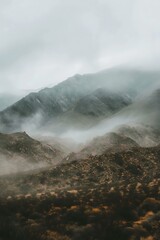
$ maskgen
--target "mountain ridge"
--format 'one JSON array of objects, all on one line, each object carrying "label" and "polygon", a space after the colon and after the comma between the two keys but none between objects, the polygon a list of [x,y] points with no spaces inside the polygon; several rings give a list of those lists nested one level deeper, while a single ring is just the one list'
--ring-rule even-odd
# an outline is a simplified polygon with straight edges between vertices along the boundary
[{"label": "mountain ridge", "polygon": [[[27,125],[35,125],[32,123],[36,122],[37,128],[39,128],[43,125],[47,125],[48,120],[53,120],[62,115],[68,111],[73,108],[78,101],[94,91],[98,88],[106,88],[110,91],[113,90],[122,94],[120,95],[127,94],[133,99],[144,88],[150,89],[150,86],[158,84],[158,81],[160,76],[160,72],[144,71],[133,70],[115,69],[111,69],[106,71],[102,71],[98,73],[93,74],[77,75],[73,76],[51,88],[46,88],[41,90],[37,93],[31,93],[14,104],[6,109],[0,112],[1,131],[7,132],[14,131],[25,131],[25,124],[30,123]],[[139,87],[136,86],[137,82]]]}]

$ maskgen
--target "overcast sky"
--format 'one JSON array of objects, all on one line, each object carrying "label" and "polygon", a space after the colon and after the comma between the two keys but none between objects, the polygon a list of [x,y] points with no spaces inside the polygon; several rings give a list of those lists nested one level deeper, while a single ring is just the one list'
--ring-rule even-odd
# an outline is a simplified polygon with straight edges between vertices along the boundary
[{"label": "overcast sky", "polygon": [[40,89],[46,86],[52,86],[72,75],[79,73],[95,72],[105,68],[127,63],[138,66],[159,68],[160,57],[160,0],[0,0],[0,92],[15,92],[22,89],[29,90]]}]

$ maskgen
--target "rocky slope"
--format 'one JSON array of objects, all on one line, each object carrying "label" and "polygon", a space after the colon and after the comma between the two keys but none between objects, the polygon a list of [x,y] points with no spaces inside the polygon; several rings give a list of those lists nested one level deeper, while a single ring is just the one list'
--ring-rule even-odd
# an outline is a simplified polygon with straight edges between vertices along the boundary
[{"label": "rocky slope", "polygon": [[104,154],[107,151],[113,151],[118,152],[123,150],[128,149],[128,150],[139,146],[135,141],[130,138],[125,136],[126,135],[121,135],[113,132],[109,132],[111,133],[108,133],[103,136],[94,138],[93,140],[84,146],[81,150],[76,153],[73,152],[68,155],[64,160],[65,161],[72,161],[77,160],[84,159],[89,156],[95,156]]},{"label": "rocky slope", "polygon": [[151,127],[152,126],[133,123],[131,124],[124,124],[117,127],[112,130],[112,132],[107,133],[104,135],[95,138],[87,143],[75,152],[71,152],[65,159],[67,161],[71,161],[77,159],[83,159],[90,155],[94,156],[103,154],[106,150],[111,151],[109,150],[113,150],[116,152],[120,151],[123,149],[130,149],[137,146],[146,147],[152,147],[156,146],[160,144],[160,133],[159,129]]},{"label": "rocky slope", "polygon": [[118,153],[112,152],[107,152],[100,156],[91,156],[84,160],[63,164],[41,172],[35,172],[23,175],[6,177],[0,178],[1,195],[0,206],[1,214],[0,223],[0,235],[2,239],[27,239],[46,240],[56,239],[63,240],[78,240],[82,239],[86,240],[90,239],[94,240],[98,239],[121,240],[141,239],[148,240],[159,240],[160,234],[159,216],[160,206],[160,194],[159,190],[160,178],[159,172],[160,164],[159,158],[160,154],[160,147],[148,148],[144,148],[136,147],[131,150],[123,150]]},{"label": "rocky slope", "polygon": [[[97,124],[87,131],[85,132],[81,132],[81,138],[88,139],[89,140],[95,136],[101,136],[108,132],[116,132],[121,134],[125,131],[125,134],[123,135],[130,137],[131,129],[133,128],[132,135],[133,133],[133,138],[131,137],[135,141],[137,137],[137,144],[142,140],[142,146],[147,146],[147,140],[148,142],[148,146],[153,146],[157,140],[159,141],[160,118],[159,110],[160,104],[160,90],[158,89],[150,94],[144,96],[140,99],[138,99],[133,103],[107,118]],[[126,127],[126,131],[124,129],[124,127],[122,131],[117,130],[122,126],[129,126],[128,128]],[[128,130],[128,135],[127,133]]]},{"label": "rocky slope", "polygon": [[124,125],[120,126],[116,129],[115,128],[115,132],[123,136],[129,137],[130,138],[136,142],[136,143],[142,147],[149,147],[156,146],[160,144],[160,130],[157,128],[152,127],[148,125],[136,124],[132,124],[128,125]]},{"label": "rocky slope", "polygon": [[146,72],[134,70],[118,69],[112,69],[95,74],[77,75],[63,82],[52,88],[47,88],[42,90],[37,93],[32,93],[28,95],[13,105],[9,107],[0,113],[1,131],[21,130],[25,131],[27,127],[31,128],[31,126],[38,128],[43,125],[47,125],[47,121],[52,120],[62,115],[73,108],[74,108],[78,101],[89,94],[93,92],[98,88],[106,88],[111,91],[118,91],[124,94],[128,94],[129,96],[136,97],[143,89],[143,92],[148,90],[154,88],[155,84],[157,86],[159,80],[160,74],[159,72]]},{"label": "rocky slope", "polygon": [[131,104],[131,99],[126,95],[123,96],[114,92],[110,92],[104,89],[103,89],[100,88],[95,91],[81,99],[77,102],[73,110],[74,111],[84,115],[89,115],[93,117],[106,116],[106,117],[109,116],[125,107]]},{"label": "rocky slope", "polygon": [[68,131],[70,129],[80,130],[84,130],[90,128],[94,126],[103,119],[107,118],[111,116],[132,103],[132,99],[125,94],[111,92],[105,89],[98,88],[98,89],[91,93],[85,96],[76,102],[75,103],[74,107],[73,107],[69,110],[54,120],[48,121],[47,126],[43,127],[43,131],[47,131],[49,130],[55,133],[60,133]]}]

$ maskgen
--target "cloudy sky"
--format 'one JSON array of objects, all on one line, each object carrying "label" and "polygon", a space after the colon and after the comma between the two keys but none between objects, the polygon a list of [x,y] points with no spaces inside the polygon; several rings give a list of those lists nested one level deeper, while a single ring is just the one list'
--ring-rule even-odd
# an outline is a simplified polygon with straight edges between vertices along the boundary
[{"label": "cloudy sky", "polygon": [[160,13],[159,15],[160,4],[160,0],[59,0],[0,0],[0,92],[11,92],[23,90],[32,90],[40,89],[46,86],[52,86],[72,75],[79,73],[95,72],[104,68],[108,68],[122,64],[126,64],[135,65],[139,67],[146,67],[159,68],[160,57]]}]

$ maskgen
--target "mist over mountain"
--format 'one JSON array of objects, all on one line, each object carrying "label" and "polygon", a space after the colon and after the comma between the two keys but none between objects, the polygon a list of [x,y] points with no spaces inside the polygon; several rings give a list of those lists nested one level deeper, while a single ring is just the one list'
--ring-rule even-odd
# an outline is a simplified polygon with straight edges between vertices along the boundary
[{"label": "mist over mountain", "polygon": [[[137,99],[142,99],[159,86],[160,72],[156,71],[143,71],[131,69],[118,68],[114,68],[93,74],[80,75],[76,75],[59,84],[52,88],[47,88],[35,93],[31,93],[11,106],[0,112],[0,120],[1,124],[0,129],[2,132],[23,131],[42,131],[47,131],[47,130],[53,134],[58,131],[58,133],[63,133],[67,131],[71,128],[76,129],[82,129],[88,127],[88,128],[95,125],[101,120],[107,118],[133,102]],[[139,111],[135,109],[133,112]]]},{"label": "mist over mountain", "polygon": [[[96,240],[101,239],[111,239],[120,240],[141,239],[148,240],[152,239],[159,240],[159,227],[158,223],[160,206],[159,179],[160,127],[160,75],[160,71],[139,70],[124,68],[115,68],[96,73],[83,75],[76,75],[53,87],[43,89],[38,92],[31,93],[0,112],[0,152],[0,184],[1,188],[0,203],[0,209],[3,215],[0,219],[0,236],[6,236],[1,240],[22,239],[24,235],[28,239],[41,240],[47,239],[74,240],[89,239],[93,236],[97,236]],[[12,228],[12,236],[8,237]]]},{"label": "mist over mountain", "polygon": [[79,1],[71,0],[0,0],[0,240],[160,240],[160,43],[160,0],[83,0]]},{"label": "mist over mountain", "polygon": [[0,175],[9,174],[19,172],[29,171],[30,170],[42,168],[56,164],[56,163],[61,161],[65,155],[65,153],[57,147],[42,143],[32,138],[24,132],[16,132],[18,133],[8,134],[4,134],[0,133]]},{"label": "mist over mountain", "polygon": [[92,117],[96,117],[103,116],[107,117],[110,115],[111,115],[131,103],[131,98],[130,98],[126,95],[123,96],[119,94],[119,95],[113,92],[114,91],[110,92],[106,91],[105,89],[99,88],[90,94],[79,100],[76,104],[73,110],[75,112],[79,113],[83,115],[89,115]]},{"label": "mist over mountain", "polygon": [[127,137],[124,135],[119,134],[114,132],[109,132],[111,133],[108,133],[103,136],[94,138],[92,141],[85,145],[85,147],[80,151],[76,153],[73,153],[73,152],[66,157],[65,160],[66,161],[68,162],[77,160],[84,159],[88,157],[98,156],[102,155],[106,152],[118,152],[124,150],[128,150],[139,146],[134,140],[129,137]]},{"label": "mist over mountain", "polygon": [[[148,138],[151,133],[151,140],[153,135],[153,132],[159,134],[159,129],[160,125],[159,124],[160,120],[159,107],[160,97],[159,93],[159,89],[156,90],[150,93],[144,94],[144,92],[141,92],[141,94],[133,103],[107,118],[100,121],[97,125],[92,127],[92,128],[85,131],[75,131],[76,138],[78,136],[80,140],[84,139],[89,140],[96,136],[101,136],[108,132],[108,133],[115,130],[116,131],[123,124],[134,128],[133,132],[135,131],[142,132],[144,137],[148,135]],[[67,134],[71,136],[75,132],[71,131],[67,133]],[[64,136],[66,135],[65,133]]]}]

